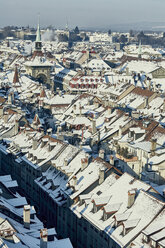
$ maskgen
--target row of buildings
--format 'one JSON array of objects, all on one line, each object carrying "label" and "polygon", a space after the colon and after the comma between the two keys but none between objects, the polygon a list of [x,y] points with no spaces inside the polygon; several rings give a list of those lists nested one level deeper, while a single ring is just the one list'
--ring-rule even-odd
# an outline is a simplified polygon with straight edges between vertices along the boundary
[{"label": "row of buildings", "polygon": [[[165,247],[164,223],[165,175],[165,151],[164,147],[165,135],[165,122],[164,79],[163,58],[150,60],[139,54],[140,48],[135,55],[123,56],[124,51],[110,53],[112,47],[93,49],[90,44],[75,44],[75,51],[67,51],[59,56],[55,56],[56,49],[66,44],[42,44],[40,30],[38,26],[33,56],[24,57],[20,51],[25,44],[20,42],[19,49],[7,48],[3,42],[1,49],[1,61],[5,62],[3,69],[0,73],[0,163],[1,182],[9,174],[17,181],[22,193],[35,208],[38,215],[47,228],[56,228],[58,238],[70,238],[74,247],[98,247],[151,247],[160,248]],[[129,48],[125,49],[128,54]],[[47,53],[52,51],[51,56]]]}]

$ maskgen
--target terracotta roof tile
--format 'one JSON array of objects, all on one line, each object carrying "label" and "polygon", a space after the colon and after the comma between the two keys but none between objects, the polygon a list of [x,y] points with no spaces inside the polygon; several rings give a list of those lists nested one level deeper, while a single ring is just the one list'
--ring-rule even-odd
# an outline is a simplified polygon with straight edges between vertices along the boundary
[{"label": "terracotta roof tile", "polygon": [[139,87],[136,87],[132,92],[132,93],[143,96],[148,97],[150,97],[155,93],[146,89],[143,89]]}]

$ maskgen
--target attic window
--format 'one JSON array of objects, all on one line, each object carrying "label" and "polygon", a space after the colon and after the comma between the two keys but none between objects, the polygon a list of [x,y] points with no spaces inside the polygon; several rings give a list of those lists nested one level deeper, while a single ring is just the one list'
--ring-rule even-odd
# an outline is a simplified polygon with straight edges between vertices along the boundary
[{"label": "attic window", "polygon": [[102,193],[103,192],[99,191],[96,193],[98,196],[102,194]]},{"label": "attic window", "polygon": [[128,233],[134,228],[137,226],[140,220],[141,219],[137,219],[133,220],[128,220],[123,223],[123,234],[124,236]]},{"label": "attic window", "polygon": [[148,235],[147,237],[144,233],[143,235],[143,242],[148,243]]},{"label": "attic window", "polygon": [[156,242],[153,240],[151,240],[151,247],[157,248],[156,247]]}]

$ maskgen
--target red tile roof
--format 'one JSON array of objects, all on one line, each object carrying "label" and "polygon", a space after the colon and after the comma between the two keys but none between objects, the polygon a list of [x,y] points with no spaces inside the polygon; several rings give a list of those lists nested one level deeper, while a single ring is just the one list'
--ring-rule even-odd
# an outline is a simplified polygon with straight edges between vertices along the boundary
[{"label": "red tile roof", "polygon": [[143,96],[148,97],[150,97],[155,93],[146,89],[143,89],[139,87],[136,87],[132,92],[132,93]]}]

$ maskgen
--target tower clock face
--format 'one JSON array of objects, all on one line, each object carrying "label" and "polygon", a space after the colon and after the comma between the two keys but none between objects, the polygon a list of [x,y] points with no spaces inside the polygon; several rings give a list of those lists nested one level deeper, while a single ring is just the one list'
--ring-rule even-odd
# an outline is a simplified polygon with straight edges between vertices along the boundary
[{"label": "tower clock face", "polygon": [[41,42],[36,42],[36,47],[37,49],[41,49],[42,45],[41,46]]}]

